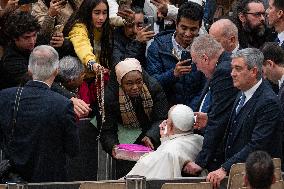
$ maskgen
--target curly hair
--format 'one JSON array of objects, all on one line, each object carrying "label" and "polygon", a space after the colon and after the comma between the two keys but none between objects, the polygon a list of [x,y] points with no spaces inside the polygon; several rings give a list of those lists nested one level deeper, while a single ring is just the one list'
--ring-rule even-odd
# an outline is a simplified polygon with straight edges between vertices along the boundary
[{"label": "curly hair", "polygon": [[233,16],[233,21],[239,29],[242,25],[240,20],[239,19],[239,14],[241,13],[245,13],[249,11],[248,4],[253,3],[263,3],[263,1],[261,0],[237,0],[237,2],[236,0],[232,6],[233,14],[232,18]]},{"label": "curly hair", "polygon": [[[100,40],[101,44],[101,52],[99,57],[101,65],[107,68],[111,68],[112,46],[113,42],[112,35],[112,29],[110,25],[109,14],[109,6],[107,0],[84,0],[78,10],[71,15],[66,24],[63,31],[64,36],[68,36],[68,35],[72,28],[76,23],[82,23],[87,27],[89,40],[90,39],[94,39],[94,26],[92,20],[92,12],[95,7],[100,3],[102,3],[106,4],[107,8],[107,17],[102,27],[102,35]],[[93,40],[90,40],[92,47],[94,44]]]},{"label": "curly hair", "polygon": [[190,19],[194,21],[199,21],[201,26],[204,13],[203,7],[200,5],[196,3],[190,1],[183,4],[182,5],[179,9],[177,17],[177,22],[178,24],[181,19],[181,18],[185,18]]},{"label": "curly hair", "polygon": [[5,36],[6,36],[10,39],[8,40],[12,40],[19,37],[28,32],[34,32],[34,31],[38,32],[41,28],[40,24],[39,24],[37,19],[29,13],[27,12],[20,11],[16,11],[7,16],[3,25],[3,29]]}]

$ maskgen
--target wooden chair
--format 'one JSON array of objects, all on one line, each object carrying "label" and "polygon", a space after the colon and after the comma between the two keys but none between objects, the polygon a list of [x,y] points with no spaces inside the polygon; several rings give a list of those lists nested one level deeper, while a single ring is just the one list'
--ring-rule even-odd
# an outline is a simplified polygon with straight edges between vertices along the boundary
[{"label": "wooden chair", "polygon": [[121,182],[122,183],[106,182],[86,182],[81,184],[79,189],[125,189],[125,183]]},{"label": "wooden chair", "polygon": [[[243,184],[243,178],[245,174],[245,163],[239,163],[232,165],[232,166],[230,170],[227,187],[227,189],[237,189],[242,188]],[[276,178],[276,182],[279,181],[283,180],[281,170],[281,159],[279,158],[273,158],[273,161],[275,169],[274,173]]]},{"label": "wooden chair", "polygon": [[161,189],[212,189],[212,184],[209,182],[201,182],[199,183],[167,183],[163,184]]},{"label": "wooden chair", "polygon": [[271,186],[271,189],[283,189],[284,187],[284,181],[282,180],[280,181],[279,181],[275,183]]}]

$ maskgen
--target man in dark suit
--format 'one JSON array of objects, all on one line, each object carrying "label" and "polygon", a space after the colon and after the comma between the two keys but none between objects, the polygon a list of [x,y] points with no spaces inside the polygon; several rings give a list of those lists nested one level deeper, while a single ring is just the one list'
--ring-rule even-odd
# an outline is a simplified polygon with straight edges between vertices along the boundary
[{"label": "man in dark suit", "polygon": [[212,182],[214,187],[218,187],[230,169],[233,164],[245,161],[249,154],[257,150],[262,150],[268,152],[273,157],[282,157],[282,150],[281,146],[282,136],[282,115],[279,100],[268,84],[262,80],[262,63],[264,59],[263,55],[260,50],[253,48],[249,48],[238,51],[232,55],[232,70],[231,74],[233,79],[234,86],[241,90],[236,99],[233,107],[225,134],[224,140],[225,160],[219,169],[208,173],[207,180]]},{"label": "man in dark suit", "polygon": [[278,34],[276,39],[275,40],[278,44],[280,46],[284,49],[284,1],[282,0],[269,0],[269,6],[267,10],[268,15],[267,16],[269,25],[275,28],[275,30],[277,33]]},{"label": "man in dark suit", "polygon": [[[282,108],[283,111],[284,109],[284,49],[281,47],[276,43],[275,43],[270,42],[265,44],[262,50],[264,57],[264,61],[262,66],[264,77],[268,79],[270,81],[279,86],[279,90],[278,95]],[[284,147],[283,142],[282,141],[282,155],[284,151],[283,147]],[[284,163],[282,160],[282,170],[284,170]]]},{"label": "man in dark suit", "polygon": [[284,107],[284,86],[283,88],[284,82],[284,49],[283,49],[276,43],[268,42],[270,43],[266,43],[262,49],[262,50],[264,57],[264,61],[262,65],[263,73],[265,78],[266,78],[270,81],[279,86],[279,93],[278,93],[282,106],[283,109]]},{"label": "man in dark suit", "polygon": [[[58,54],[54,48],[44,45],[34,48],[30,56],[28,68],[32,75],[33,81],[28,81],[24,88],[13,88],[3,89],[0,93],[0,135],[6,139],[3,145],[6,156],[12,162],[13,168],[13,172],[17,174],[25,180],[29,182],[43,182],[66,181],[66,155],[75,156],[79,151],[79,141],[77,129],[75,123],[75,117],[72,102],[63,96],[50,90],[50,88],[58,71]],[[16,109],[16,123],[13,127],[12,122],[14,109]],[[20,91],[17,96],[20,98],[18,105],[15,105],[16,93]],[[14,132],[12,133],[14,127]]]},{"label": "man in dark suit", "polygon": [[[200,112],[194,113],[198,116],[195,125],[197,129],[205,127],[204,140],[202,150],[198,155],[195,163],[190,162],[185,166],[184,171],[188,173],[194,173],[190,170],[193,168],[198,171],[202,168],[206,168],[211,171],[219,167],[223,161],[221,149],[222,140],[234,101],[238,92],[238,90],[233,86],[233,82],[230,74],[231,72],[231,62],[230,53],[224,51],[223,47],[210,35],[203,35],[195,38],[191,47],[191,53],[193,62],[196,64],[197,69],[203,72],[209,81],[207,90],[206,97],[203,92],[202,102],[199,109],[201,112],[209,94],[211,97],[210,107],[208,109],[208,114],[205,114]],[[208,115],[208,121],[201,123],[207,115]]]}]

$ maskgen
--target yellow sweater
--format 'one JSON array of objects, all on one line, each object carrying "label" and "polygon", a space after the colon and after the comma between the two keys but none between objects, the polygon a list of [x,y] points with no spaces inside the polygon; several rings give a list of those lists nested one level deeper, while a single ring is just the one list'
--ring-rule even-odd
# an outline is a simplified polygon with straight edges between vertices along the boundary
[{"label": "yellow sweater", "polygon": [[90,40],[88,36],[88,32],[87,28],[84,24],[80,23],[76,23],[72,28],[68,35],[68,36],[74,47],[74,49],[78,57],[85,66],[87,66],[88,61],[92,60],[97,62],[98,64],[99,62],[99,57],[101,49],[100,43],[101,33],[101,32],[95,29],[94,32],[94,47],[91,46],[91,44]]}]

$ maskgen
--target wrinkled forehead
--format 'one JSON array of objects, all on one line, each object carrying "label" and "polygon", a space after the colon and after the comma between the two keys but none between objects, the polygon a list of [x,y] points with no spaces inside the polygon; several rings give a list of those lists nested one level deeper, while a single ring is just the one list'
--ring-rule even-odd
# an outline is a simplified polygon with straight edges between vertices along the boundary
[{"label": "wrinkled forehead", "polygon": [[253,2],[249,3],[247,7],[248,7],[248,11],[251,12],[255,13],[256,12],[265,12],[265,9],[263,3],[259,2]]}]

